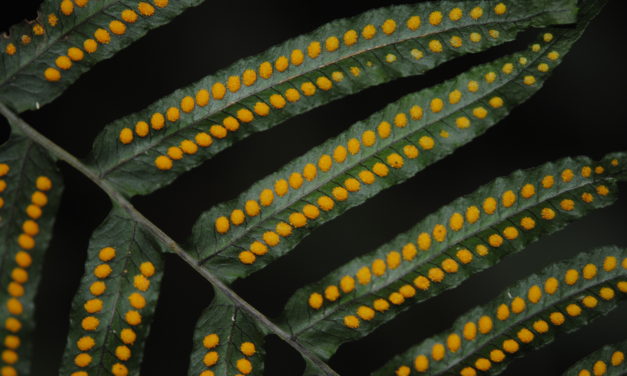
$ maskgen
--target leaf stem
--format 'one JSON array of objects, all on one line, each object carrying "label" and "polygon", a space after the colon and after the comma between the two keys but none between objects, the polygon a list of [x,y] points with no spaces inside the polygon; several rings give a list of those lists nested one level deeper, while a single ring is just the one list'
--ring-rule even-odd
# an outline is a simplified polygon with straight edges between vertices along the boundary
[{"label": "leaf stem", "polygon": [[327,376],[340,376],[333,369],[315,354],[291,336],[242,298],[215,275],[203,267],[171,238],[141,213],[119,192],[105,180],[101,179],[96,173],[71,154],[37,131],[0,101],[0,111],[18,131],[47,150],[56,158],[67,163],[87,177],[107,194],[113,203],[125,209],[133,219],[185,261],[197,272],[225,295],[236,306],[258,321],[270,331],[289,344],[310,362],[314,364]]}]

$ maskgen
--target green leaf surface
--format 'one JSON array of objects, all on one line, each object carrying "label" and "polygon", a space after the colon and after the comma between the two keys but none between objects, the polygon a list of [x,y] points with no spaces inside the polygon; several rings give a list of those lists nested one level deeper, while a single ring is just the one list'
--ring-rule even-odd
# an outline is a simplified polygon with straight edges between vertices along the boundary
[{"label": "green leaf surface", "polygon": [[[165,24],[188,8],[199,4],[202,0],[49,0],[45,0],[39,8],[37,19],[13,25],[7,36],[0,36],[0,101],[18,112],[37,109],[53,100],[95,64],[110,57],[143,36],[150,30]],[[115,34],[116,27],[110,27],[110,23],[116,20],[125,24],[124,34]],[[47,69],[54,69],[59,76],[58,81],[51,81],[44,75]],[[89,39],[96,41],[96,50],[90,53],[84,43]],[[123,18],[122,12],[128,9],[135,11],[134,18]],[[99,39],[94,35],[99,28],[109,35]],[[65,56],[60,66],[56,63],[59,56]],[[71,48],[78,48],[81,52],[67,52]],[[81,8],[78,4],[85,4]]]},{"label": "green leaf surface", "polygon": [[626,370],[625,363],[625,355],[627,352],[627,341],[622,342],[605,346],[578,361],[570,367],[567,371],[562,374],[564,376],[574,376],[595,375],[600,374],[610,376],[619,376],[624,375]]},{"label": "green leaf surface", "polygon": [[162,247],[160,243],[129,217],[123,209],[114,208],[107,218],[95,231],[89,245],[85,271],[72,305],[68,338],[61,368],[60,374],[69,375],[75,372],[84,371],[91,375],[111,375],[116,370],[123,372],[118,374],[139,375],[145,339],[147,338],[159,294],[160,283],[163,273]]},{"label": "green leaf surface", "polygon": [[191,355],[189,371],[190,376],[204,375],[205,370],[212,371],[209,375],[222,376],[230,376],[238,374],[263,374],[265,354],[264,347],[264,337],[266,333],[263,327],[216,290],[216,295],[210,306],[204,310],[197,323],[193,338],[194,345]]},{"label": "green leaf surface", "polygon": [[[354,18],[333,21],[308,34],[289,40],[259,55],[240,60],[229,67],[175,92],[139,112],[120,119],[107,126],[96,140],[89,163],[126,195],[147,194],[167,184],[184,172],[198,165],[235,142],[256,132],[268,129],[296,115],[334,100],[397,78],[421,74],[447,61],[464,54],[478,52],[514,39],[518,33],[528,28],[575,22],[575,0],[508,0],[504,14],[496,14],[495,7],[501,2],[492,0],[475,2],[457,1],[423,2],[419,4],[394,6],[366,12]],[[209,102],[197,100],[197,95],[202,89],[213,93]],[[308,48],[314,42],[320,44],[321,53],[310,57]],[[291,61],[292,51],[303,51],[305,61]],[[162,122],[151,123],[154,115],[168,118],[168,112],[178,115]],[[362,33],[369,24],[377,33],[368,40]],[[354,44],[345,41],[344,35],[352,29],[357,39]],[[407,24],[420,18],[420,26],[413,31]],[[253,84],[244,77],[248,69],[256,78]],[[214,85],[222,85],[224,93],[213,94]],[[308,94],[302,85],[310,85],[313,92]],[[228,85],[229,80],[237,80],[240,85]],[[163,164],[160,170],[157,166],[157,157]],[[184,98],[188,98],[190,107],[183,104]],[[439,48],[432,48],[431,43],[439,44]],[[395,23],[392,32],[390,20]]]},{"label": "green leaf surface", "polygon": [[[321,357],[329,358],[342,343],[362,338],[410,307],[457,286],[471,276],[496,264],[507,256],[520,251],[542,237],[555,232],[592,211],[615,203],[618,193],[614,178],[626,169],[627,155],[614,153],[597,163],[585,157],[561,160],[532,169],[515,172],[509,176],[497,179],[474,192],[456,200],[428,216],[411,229],[373,251],[349,262],[318,282],[297,291],[288,302],[280,320],[282,326],[301,342],[316,350]],[[351,328],[345,322],[346,317],[356,317],[359,328]],[[497,204],[492,214],[486,211],[486,204],[491,197]],[[543,183],[549,181],[552,176],[555,182],[550,188],[544,188]],[[352,281],[353,290],[343,288],[343,282]],[[604,168],[602,174],[595,174],[593,168]],[[507,208],[507,203],[512,197],[516,200]],[[575,208],[564,206],[571,200]],[[572,172],[572,179],[567,182],[561,177],[570,178]],[[613,166],[612,161],[618,162],[619,166]]]},{"label": "green leaf surface", "polygon": [[[541,39],[534,47],[474,68],[445,83],[404,97],[366,119],[355,124],[345,132],[317,147],[255,184],[235,200],[218,205],[202,215],[193,228],[193,245],[201,264],[228,282],[260,269],[292,249],[315,228],[391,186],[401,183],[475,138],[507,116],[512,109],[536,93],[584,29],[583,23],[581,27],[570,29],[553,29],[543,32]],[[280,222],[291,223],[291,215],[305,210],[305,205],[315,206],[320,213],[309,217],[304,227],[294,228],[290,236],[279,236],[280,242],[264,253],[265,249],[256,252],[256,257],[252,257],[249,248],[255,242],[274,243],[265,238]],[[285,181],[295,174],[302,180],[301,171],[305,177],[301,186],[284,191],[274,188],[277,181]],[[265,207],[261,195],[265,189],[274,197],[272,203]],[[305,171],[309,163],[318,174],[309,181]],[[261,202],[261,212],[256,215],[245,207]],[[319,202],[322,196],[332,197],[332,208]],[[238,224],[239,210],[246,211],[242,223]],[[325,158],[333,162],[327,172],[323,163]],[[343,197],[337,193],[346,193],[343,187],[354,190]],[[360,146],[349,153],[352,142]],[[368,146],[368,133],[375,143]],[[434,103],[439,100],[443,108],[434,107]],[[235,220],[228,219],[234,214]]]},{"label": "green leaf surface", "polygon": [[[498,297],[486,305],[473,309],[460,317],[449,330],[427,339],[393,359],[373,375],[393,375],[402,367],[403,375],[432,374],[471,375],[480,374],[495,375],[504,371],[511,360],[547,344],[561,334],[574,331],[588,324],[593,320],[613,310],[627,295],[627,250],[616,247],[607,247],[582,253],[571,259],[551,265],[540,272],[520,281],[507,289]],[[550,278],[555,278],[559,285],[555,291],[547,292],[546,281]],[[501,305],[509,310],[508,316],[498,317],[497,311]],[[450,335],[461,339],[457,346],[451,346]],[[470,333],[468,328],[474,325],[477,329],[475,336],[464,337]],[[568,283],[570,272],[578,275],[573,285]],[[613,259],[616,264],[610,269],[608,259]],[[516,313],[515,309],[521,303],[523,309]]]},{"label": "green leaf surface", "polygon": [[43,260],[51,237],[53,225],[63,187],[63,183],[56,167],[55,162],[45,150],[14,131],[8,141],[0,147],[0,323],[0,338],[3,356],[0,360],[0,370],[8,372],[15,371],[21,375],[29,375],[32,346],[31,337],[35,326],[34,319],[34,299],[40,279]]}]

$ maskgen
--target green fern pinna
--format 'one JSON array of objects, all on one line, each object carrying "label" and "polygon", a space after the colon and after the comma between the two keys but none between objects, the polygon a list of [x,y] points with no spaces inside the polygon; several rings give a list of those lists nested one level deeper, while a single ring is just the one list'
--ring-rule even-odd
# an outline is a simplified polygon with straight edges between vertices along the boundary
[{"label": "green fern pinna", "polygon": [[[597,160],[586,157],[565,158],[500,177],[428,215],[407,232],[335,269],[323,278],[294,292],[279,317],[269,319],[234,292],[232,283],[262,269],[294,249],[314,229],[390,187],[399,184],[483,134],[539,90],[606,2],[602,0],[524,0],[433,1],[375,9],[352,18],[337,20],[214,73],[102,128],[89,155],[79,160],[37,132],[17,114],[49,104],[96,63],[107,58],[202,0],[44,0],[34,21],[17,24],[0,41],[0,110],[11,126],[9,141],[0,147],[0,376],[31,375],[34,300],[64,183],[55,163],[67,162],[108,194],[113,208],[90,238],[84,274],[72,303],[67,341],[59,373],[66,376],[138,375],[160,289],[166,253],[175,253],[213,286],[216,295],[196,323],[188,375],[201,376],[263,375],[266,335],[276,335],[303,356],[306,375],[338,375],[327,363],[343,343],[363,338],[415,304],[438,295],[591,212],[615,203],[620,182],[627,179],[627,152],[616,152]],[[495,299],[464,314],[440,334],[423,339],[376,370],[373,375],[493,375],[501,373],[513,359],[545,345],[564,332],[574,331],[616,308],[627,293],[627,249],[607,246],[560,261],[515,283]],[[422,75],[448,61],[512,41],[531,28],[538,35],[527,48],[474,67],[440,84],[402,97],[262,179],[230,201],[215,206],[197,218],[190,240],[181,246],[130,205],[132,196],[151,194],[245,137],[268,129],[306,111],[397,78]],[[625,342],[610,344],[573,365],[565,375],[624,375]]]}]

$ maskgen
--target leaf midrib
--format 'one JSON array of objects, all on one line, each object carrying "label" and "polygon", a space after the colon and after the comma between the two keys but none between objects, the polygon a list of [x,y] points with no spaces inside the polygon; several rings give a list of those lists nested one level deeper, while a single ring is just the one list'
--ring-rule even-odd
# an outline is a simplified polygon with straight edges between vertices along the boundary
[{"label": "leaf midrib", "polygon": [[127,157],[117,160],[115,164],[100,172],[98,177],[110,181],[108,175],[132,160],[170,139],[177,137],[179,133],[198,124],[238,103],[240,103],[252,97],[256,97],[260,93],[264,91],[283,84],[292,80],[320,70],[331,65],[337,64],[340,62],[371,51],[402,43],[414,39],[426,38],[433,35],[446,33],[463,28],[505,24],[526,21],[530,20],[540,15],[548,13],[566,13],[569,11],[563,10],[559,10],[551,9],[544,12],[540,12],[529,16],[512,20],[478,23],[470,25],[449,28],[441,31],[426,33],[422,35],[414,37],[400,39],[396,42],[386,43],[371,48],[367,48],[347,55],[337,60],[332,61],[303,72],[299,74],[295,74],[266,87],[253,90],[250,94],[235,100],[222,102],[224,105],[218,108],[199,119],[179,128],[162,138],[155,138],[156,142],[148,142],[145,148],[139,148],[133,153]]},{"label": "leaf midrib", "polygon": [[[518,73],[507,76],[512,79],[505,80],[501,83],[493,86],[489,86],[490,89],[484,92],[474,100],[459,108],[451,111],[448,106],[441,112],[434,115],[437,119],[433,120],[429,123],[425,122],[414,131],[400,137],[399,132],[392,132],[391,140],[388,145],[380,149],[372,148],[364,148],[363,158],[352,163],[341,164],[342,168],[340,168],[334,176],[317,179],[306,187],[303,187],[303,194],[293,201],[288,199],[283,203],[276,206],[277,210],[271,213],[269,217],[272,218],[310,194],[316,191],[333,180],[382,151],[393,146],[397,143],[438,122],[457,112],[461,111],[473,105],[507,85],[509,85],[525,73],[525,69],[520,69]],[[199,262],[202,264],[217,256],[261,226],[266,222],[261,216],[260,220],[254,224],[241,234],[236,236],[219,250],[204,258]],[[547,50],[561,39],[556,37],[552,42],[547,43],[537,54],[528,65],[538,61],[544,55],[542,52]],[[420,94],[420,91],[402,98],[388,106],[392,106],[402,101],[407,97]],[[435,87],[441,86],[452,81],[448,81]],[[461,74],[469,73],[471,71],[467,71]],[[260,215],[263,216],[264,210]],[[351,128],[350,129],[346,132],[350,132]],[[433,88],[424,89],[429,90]]]}]

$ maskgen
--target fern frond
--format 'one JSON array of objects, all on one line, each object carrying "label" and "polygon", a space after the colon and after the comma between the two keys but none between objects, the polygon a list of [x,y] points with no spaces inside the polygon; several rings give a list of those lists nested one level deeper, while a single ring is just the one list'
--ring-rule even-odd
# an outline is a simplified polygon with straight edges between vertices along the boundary
[{"label": "fern frond", "polygon": [[613,310],[627,295],[627,250],[614,247],[606,247],[594,251],[582,253],[572,259],[551,265],[540,272],[516,283],[497,298],[484,306],[476,308],[461,316],[450,329],[424,341],[396,357],[373,375],[449,374],[467,376],[482,374],[496,375],[504,371],[510,361],[530,351],[544,346],[560,334],[574,331],[588,324],[593,320]]},{"label": "fern frond", "polygon": [[148,233],[121,208],[114,208],[105,220],[94,233],[90,241],[84,275],[72,304],[69,333],[60,374],[69,375],[82,371],[90,375],[139,375],[139,371],[144,347],[156,305],[163,271],[162,249],[160,243]]},{"label": "fern frond", "polygon": [[583,21],[576,29],[551,29],[543,32],[538,43],[523,51],[474,68],[443,84],[404,97],[363,121],[357,123],[345,132],[317,147],[255,184],[235,200],[218,205],[202,215],[194,226],[193,245],[201,264],[228,282],[260,269],[292,249],[314,229],[389,187],[402,182],[477,137],[508,115],[509,111],[536,93],[586,27]]},{"label": "fern frond", "polygon": [[262,54],[241,60],[229,67],[175,92],[139,112],[118,120],[107,126],[95,141],[90,163],[106,179],[127,195],[147,194],[167,184],[184,172],[198,165],[235,142],[256,132],[268,129],[296,115],[339,98],[400,77],[421,74],[448,60],[467,53],[478,52],[514,39],[517,34],[527,28],[575,22],[575,0],[511,0],[503,3],[497,0],[472,2],[462,1],[430,2],[384,8],[367,12],[355,18],[334,21],[308,34],[300,36],[270,49]]},{"label": "fern frond", "polygon": [[563,373],[563,376],[588,376],[597,375],[620,376],[625,374],[625,355],[627,352],[627,340],[623,342],[605,346],[598,350],[588,355],[571,366],[567,371]]},{"label": "fern frond", "polygon": [[0,101],[19,112],[35,109],[53,100],[95,64],[110,57],[144,35],[151,29],[161,26],[188,8],[199,4],[201,0],[44,0],[35,20],[20,23],[11,27],[9,34],[0,36]]},{"label": "fern frond", "polygon": [[342,343],[364,337],[414,304],[424,301],[462,283],[471,276],[496,264],[509,255],[520,251],[540,238],[555,232],[592,211],[613,204],[617,198],[617,187],[615,178],[627,169],[627,153],[609,155],[597,164],[588,158],[565,159],[528,170],[518,171],[507,177],[497,179],[471,194],[458,199],[427,217],[410,230],[374,251],[352,261],[334,271],[320,281],[297,291],[288,302],[280,322],[298,340],[312,347],[323,358],[329,358]]},{"label": "fern frond", "polygon": [[263,374],[265,354],[264,345],[264,339],[266,332],[262,326],[245,312],[236,307],[232,302],[216,290],[216,295],[211,304],[201,315],[196,326],[194,337],[194,347],[190,358],[189,376],[205,375],[206,370],[208,375],[223,376],[229,376],[239,374]]},{"label": "fern frond", "polygon": [[35,326],[34,319],[34,300],[39,282],[44,257],[52,232],[53,225],[63,187],[63,183],[53,159],[46,150],[14,131],[8,141],[0,147],[0,324],[0,336],[1,350],[0,369],[3,374],[29,374],[32,345],[31,338]]}]

